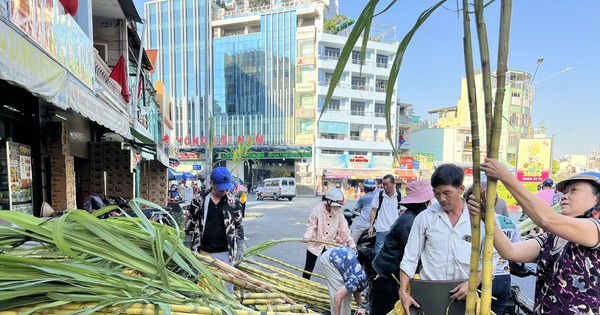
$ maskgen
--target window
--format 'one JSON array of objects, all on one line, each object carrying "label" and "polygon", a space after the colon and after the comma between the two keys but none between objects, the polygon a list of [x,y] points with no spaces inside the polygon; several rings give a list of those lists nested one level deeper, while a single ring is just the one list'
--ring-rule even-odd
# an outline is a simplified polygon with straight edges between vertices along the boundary
[{"label": "window", "polygon": [[351,84],[352,84],[352,89],[364,89],[366,86],[366,78],[353,76]]},{"label": "window", "polygon": [[340,109],[340,100],[335,99],[331,99],[327,108],[328,111],[339,111]]},{"label": "window", "polygon": [[339,155],[343,154],[343,151],[341,150],[334,150],[322,149],[321,152],[323,154],[335,155]]},{"label": "window", "polygon": [[295,184],[295,181],[292,179],[289,180],[289,185],[292,186],[296,185]]},{"label": "window", "polygon": [[364,61],[361,63],[361,59],[360,61],[361,56],[361,52],[359,51],[352,51],[352,63],[354,64],[363,64],[364,66]]},{"label": "window", "polygon": [[359,131],[350,131],[350,140],[360,140],[360,135]]},{"label": "window", "polygon": [[360,102],[352,101],[351,104],[351,115],[359,116],[363,116],[365,115],[364,110],[365,112],[365,104],[364,102]]},{"label": "window", "polygon": [[333,73],[325,73],[325,81],[327,85],[329,85],[331,81],[332,75],[333,77]]},{"label": "window", "polygon": [[388,56],[384,55],[377,54],[376,59],[376,66],[382,68],[388,68]]},{"label": "window", "polygon": [[375,117],[385,117],[385,104],[375,104]]},{"label": "window", "polygon": [[282,182],[282,186],[287,186],[288,184],[288,180],[287,179],[283,179]]},{"label": "window", "polygon": [[335,59],[335,60],[339,59],[340,53],[340,49],[338,48],[329,47],[325,47],[325,55],[326,59]]},{"label": "window", "polygon": [[510,134],[509,139],[508,145],[511,147],[516,147],[518,144],[518,139],[517,135],[511,135]]},{"label": "window", "polygon": [[514,105],[521,105],[521,94],[519,93],[512,93],[511,104]]},{"label": "window", "polygon": [[514,126],[520,125],[519,123],[519,119],[518,115],[513,113],[514,114],[511,114],[510,120],[510,124]]},{"label": "window", "polygon": [[388,81],[386,80],[378,80],[380,79],[376,80],[376,91],[379,92],[385,92],[387,91]]},{"label": "window", "polygon": [[372,152],[372,156],[390,156],[390,152]]},{"label": "window", "polygon": [[366,151],[349,151],[349,155],[366,155],[369,153]]}]

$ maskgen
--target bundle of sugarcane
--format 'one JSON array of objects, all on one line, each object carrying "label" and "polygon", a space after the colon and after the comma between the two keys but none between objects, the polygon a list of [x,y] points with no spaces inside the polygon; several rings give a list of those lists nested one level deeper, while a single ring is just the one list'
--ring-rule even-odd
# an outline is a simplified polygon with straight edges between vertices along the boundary
[{"label": "bundle of sugarcane", "polygon": [[[525,236],[530,233],[533,229],[537,228],[537,224],[535,224],[529,217],[518,224],[519,231],[522,236]],[[552,209],[557,212],[560,212],[560,204],[556,204],[552,206]]]},{"label": "bundle of sugarcane", "polygon": [[[14,311],[28,313],[40,313],[52,308],[51,313],[65,313],[65,311],[52,309],[88,303],[95,305],[84,308],[80,312],[104,312],[111,307],[111,313],[127,312],[132,303],[143,303],[148,310],[155,306],[166,314],[173,313],[171,306],[182,305],[191,308],[206,309],[208,313],[221,314],[254,314],[253,309],[246,307],[227,291],[217,277],[186,248],[180,240],[178,230],[167,226],[153,223],[138,213],[138,219],[109,219],[101,220],[82,210],[72,210],[57,218],[46,221],[32,216],[10,211],[0,211],[0,218],[20,227],[0,227],[0,244],[6,244],[5,248],[14,247],[24,240],[20,235],[44,245],[38,247],[6,251],[0,258],[0,311]],[[62,253],[61,259],[44,260],[31,257],[43,252],[42,247],[55,257],[57,251]],[[136,202],[148,203],[142,200],[134,200],[129,204],[133,210],[141,212]],[[27,254],[27,251],[36,251],[35,255]],[[17,253],[23,257],[16,256],[10,253]],[[263,309],[269,305],[260,304]],[[298,307],[288,307],[290,311]]]}]

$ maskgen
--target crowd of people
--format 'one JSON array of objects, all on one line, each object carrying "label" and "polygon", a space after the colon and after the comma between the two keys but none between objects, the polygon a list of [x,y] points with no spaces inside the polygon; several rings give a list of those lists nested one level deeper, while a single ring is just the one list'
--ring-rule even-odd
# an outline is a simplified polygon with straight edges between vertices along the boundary
[{"label": "crowd of people", "polygon": [[[410,308],[419,308],[426,314],[435,313],[436,303],[422,298],[416,287],[424,287],[434,292],[451,284],[444,299],[460,301],[467,298],[472,237],[471,222],[478,214],[485,219],[481,208],[487,192],[487,183],[482,183],[481,200],[476,200],[470,187],[464,185],[464,169],[453,164],[443,164],[435,168],[430,181],[416,180],[407,184],[405,196],[399,191],[392,175],[385,176],[381,181],[382,189],[377,189],[377,180],[368,179],[363,182],[364,192],[353,210],[359,214],[350,228],[341,209],[345,204],[344,194],[339,188],[331,188],[321,197],[323,201],[311,209],[303,238],[307,246],[303,277],[309,279],[318,261],[325,276],[331,299],[331,315],[351,315],[351,299],[368,307],[371,314],[388,314],[399,301],[405,313],[410,314]],[[600,173],[585,172],[555,183],[550,179],[544,180],[537,194],[527,190],[507,168],[497,160],[487,159],[480,165],[487,178],[500,181],[514,197],[524,212],[543,232],[530,239],[522,240],[516,224],[510,219],[505,201],[496,194],[494,226],[494,275],[492,289],[492,311],[496,314],[503,314],[510,292],[510,263],[537,263],[534,314],[600,314]],[[235,191],[227,168],[216,167],[211,174],[211,189],[194,197],[191,207],[191,220],[194,225],[192,250],[208,252],[211,256],[232,264],[241,261],[244,247],[243,212],[242,194]],[[357,246],[355,240],[366,232],[376,236],[375,248]],[[557,202],[560,206],[560,213],[550,208]],[[411,283],[418,284],[412,292],[409,288]],[[480,259],[478,280],[481,281],[481,263]]]}]

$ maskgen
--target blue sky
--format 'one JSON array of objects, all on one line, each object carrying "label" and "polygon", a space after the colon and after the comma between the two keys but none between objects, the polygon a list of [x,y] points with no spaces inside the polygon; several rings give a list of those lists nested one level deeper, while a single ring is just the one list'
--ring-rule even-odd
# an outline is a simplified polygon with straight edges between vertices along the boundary
[{"label": "blue sky", "polygon": [[[569,154],[587,154],[596,149],[600,150],[600,0],[579,0],[575,1],[557,0],[548,1],[536,0],[514,0],[508,68],[535,73],[537,57],[545,57],[535,76],[535,97],[533,105],[533,127],[543,122],[547,128],[546,135],[555,137],[554,158]],[[405,55],[398,82],[398,94],[401,101],[414,104],[415,113],[429,119],[427,109],[456,105],[460,94],[460,81],[464,73],[462,38],[462,19],[455,11],[456,1],[447,1],[446,6],[437,10],[415,35]],[[377,18],[375,22],[397,25],[397,38],[401,39],[423,10],[438,1],[397,1],[393,8]],[[496,70],[498,24],[500,1],[496,1],[485,11],[492,63],[492,70]],[[340,13],[355,18],[359,15],[367,0],[340,0]],[[381,9],[390,2],[381,0]],[[568,71],[554,75],[569,67]]]},{"label": "blue sky", "polygon": [[[594,0],[514,0],[513,7],[509,62],[509,68],[534,73],[538,57],[545,57],[535,76],[535,97],[533,107],[533,124],[536,128],[542,121],[547,128],[546,135],[555,137],[554,158],[569,154],[588,154],[595,149],[600,150],[600,20],[600,1]],[[460,81],[464,73],[462,38],[462,21],[455,9],[456,1],[447,1],[446,6],[437,10],[415,35],[405,55],[398,82],[398,94],[402,102],[414,104],[415,113],[427,119],[427,109],[451,106],[455,106],[460,95]],[[377,18],[376,22],[397,26],[397,38],[401,39],[423,10],[437,2],[429,0],[414,1],[397,1],[393,8]],[[500,1],[496,1],[485,11],[492,58],[492,69],[496,70],[497,33]],[[354,18],[358,17],[367,0],[340,0],[340,14]],[[134,0],[139,12],[143,15],[143,0]],[[381,0],[381,9],[388,4],[389,0]],[[564,73],[554,75],[567,68],[572,68]]]}]

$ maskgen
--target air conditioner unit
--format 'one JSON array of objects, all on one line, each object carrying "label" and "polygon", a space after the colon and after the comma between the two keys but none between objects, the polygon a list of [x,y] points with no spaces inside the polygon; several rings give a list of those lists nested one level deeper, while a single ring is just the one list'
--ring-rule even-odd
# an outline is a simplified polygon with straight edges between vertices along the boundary
[{"label": "air conditioner unit", "polygon": [[221,32],[222,34],[222,29],[220,28],[214,28],[213,38],[218,38],[222,37]]},{"label": "air conditioner unit", "polygon": [[233,0],[227,0],[225,6],[226,9],[229,10],[234,10],[236,7],[236,2]]}]

